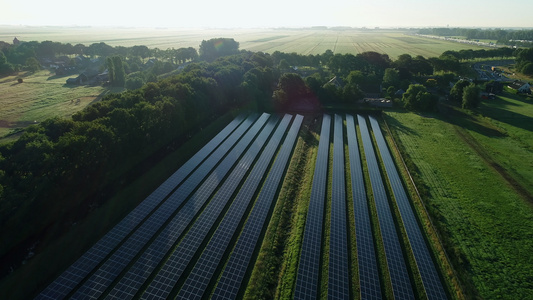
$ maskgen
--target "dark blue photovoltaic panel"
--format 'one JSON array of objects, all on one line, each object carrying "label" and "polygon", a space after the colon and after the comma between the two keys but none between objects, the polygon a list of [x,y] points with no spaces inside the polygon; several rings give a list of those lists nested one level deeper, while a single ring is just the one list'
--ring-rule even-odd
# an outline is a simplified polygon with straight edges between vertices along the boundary
[{"label": "dark blue photovoltaic panel", "polygon": [[[279,119],[272,118],[257,137],[226,179],[222,181],[223,177],[213,178],[220,187],[173,253],[165,262],[155,279],[151,282],[149,286],[161,284],[166,288],[157,291],[162,293],[165,299],[202,242],[230,198],[267,140]],[[110,293],[108,298],[119,299],[131,299],[172,247],[212,193],[211,189],[203,187],[212,179],[208,178],[191,198],[164,229],[122,278]],[[160,274],[170,274],[161,281]],[[230,153],[227,158],[232,158]],[[235,164],[231,161],[231,165]]]},{"label": "dark blue photovoltaic panel", "polygon": [[367,203],[361,160],[353,115],[347,115],[346,117],[351,179],[353,201],[354,205],[354,214],[358,264],[359,273],[360,299],[382,299],[377,258],[376,258],[372,232],[372,226],[370,220],[370,215]]},{"label": "dark blue photovoltaic panel", "polygon": [[241,115],[236,118],[199,151],[143,201],[81,257],[64,272],[44,290],[40,294],[36,299],[59,299],[64,297],[77,286],[128,234],[163,200],[212,152],[214,151],[243,120],[244,116]]},{"label": "dark blue photovoltaic panel", "polygon": [[359,127],[363,143],[365,155],[374,197],[374,202],[376,207],[386,258],[395,299],[414,299],[414,296],[409,276],[402,252],[400,243],[389,204],[380,172],[377,160],[373,147],[372,142],[365,118],[359,115],[358,116]]},{"label": "dark blue photovoltaic panel", "polygon": [[[206,169],[203,164],[147,219],[143,222],[141,226],[104,262],[73,295],[73,299],[78,299],[95,298],[102,294],[113,281],[140,251],[144,246],[176,210],[188,197],[204,179],[212,168]],[[202,184],[206,191],[215,189],[218,184],[218,178],[223,178],[227,172],[262,126],[268,117],[263,115],[252,127],[239,142],[234,148],[209,176],[209,178],[215,177],[215,181],[206,181],[207,183]],[[248,122],[246,122],[235,131],[239,138],[249,126]],[[213,159],[218,161],[221,159],[214,157]],[[220,146],[223,149],[224,144]]]},{"label": "dark blue photovoltaic panel", "polygon": [[[284,135],[292,117],[286,114],[277,129],[250,173],[247,179],[236,196],[234,201],[216,230],[202,254],[180,290],[177,299],[185,299],[189,300],[202,298],[208,285],[212,278],[223,255],[239,224],[267,169],[271,162],[280,142]],[[194,280],[201,277],[202,281]]]},{"label": "dark blue photovoltaic panel", "polygon": [[257,246],[259,237],[263,228],[279,185],[283,176],[300,128],[303,120],[303,116],[297,115],[287,135],[261,191],[241,233],[234,249],[229,258],[212,296],[212,299],[236,299],[243,280],[251,260],[254,250]]},{"label": "dark blue photovoltaic panel", "polygon": [[343,121],[341,116],[336,114],[334,118],[334,132],[332,182],[331,214],[330,221],[329,263],[328,274],[328,299],[350,299],[350,284],[348,250],[348,239],[346,217],[345,165],[344,160]]},{"label": "dark blue photovoltaic panel", "polygon": [[323,119],[313,179],[310,201],[305,225],[304,234],[298,269],[294,298],[297,299],[314,299],[318,297],[318,290],[320,269],[324,208],[329,155],[331,117],[325,113]]},{"label": "dark blue photovoltaic panel", "polygon": [[402,184],[394,163],[380,129],[378,121],[374,117],[370,116],[369,118],[378,147],[385,166],[386,170],[403,222],[421,277],[428,299],[447,299],[445,291],[433,261],[429,250],[426,244],[423,236]]}]

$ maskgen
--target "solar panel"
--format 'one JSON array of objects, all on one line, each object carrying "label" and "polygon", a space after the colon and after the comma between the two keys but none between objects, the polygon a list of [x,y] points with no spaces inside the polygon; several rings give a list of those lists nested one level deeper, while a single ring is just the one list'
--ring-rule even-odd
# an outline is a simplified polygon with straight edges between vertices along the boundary
[{"label": "solar panel", "polygon": [[376,208],[389,272],[393,291],[394,297],[398,299],[414,299],[414,296],[409,276],[402,252],[400,242],[396,230],[391,210],[389,206],[383,182],[381,176],[376,156],[373,148],[372,143],[365,118],[358,114],[359,127],[363,143],[364,151],[368,168]]},{"label": "solar panel", "polygon": [[418,267],[428,299],[447,299],[445,291],[433,261],[429,250],[427,246],[411,206],[392,158],[389,151],[385,140],[380,129],[378,121],[372,115],[369,118],[379,150],[385,166],[387,175],[393,191],[408,238],[410,244]]},{"label": "solar panel", "polygon": [[[73,295],[76,299],[85,298],[97,297],[103,293],[112,282],[132,260],[159,229],[205,178],[208,172],[204,169],[202,165],[166,200],[150,217],[146,219],[138,229],[93,273]],[[223,178],[226,172],[230,169],[234,162],[257,133],[269,116],[262,115],[259,119],[224,159],[209,176],[208,178],[214,178],[214,180],[205,181],[199,191],[206,192],[214,190],[218,184],[219,178]],[[244,132],[244,128],[239,127],[236,132]]]},{"label": "solar panel", "polygon": [[355,230],[357,250],[357,256],[359,273],[360,299],[382,299],[377,260],[375,253],[369,209],[367,203],[361,160],[354,122],[353,115],[346,115],[347,131],[347,135],[349,154],[352,192],[354,207]]},{"label": "solar panel", "polygon": [[330,222],[329,260],[328,277],[328,299],[350,299],[350,282],[348,258],[348,241],[346,217],[346,198],[345,183],[343,125],[343,120],[341,116],[336,114],[334,118],[333,170],[332,179],[331,213]]},{"label": "solar panel", "polygon": [[38,295],[36,299],[56,299],[64,297],[76,287],[130,232],[162,201],[210,154],[228,137],[243,120],[244,116],[240,115],[231,122],[209,142],[181,167],[144,200],[121,221],[115,226],[93,246],[54,281]]},{"label": "solar panel", "polygon": [[320,272],[320,266],[322,239],[324,207],[326,188],[328,161],[330,142],[329,134],[330,136],[331,117],[325,113],[323,119],[313,179],[313,183],[311,191],[311,196],[305,226],[299,263],[294,297],[297,299],[315,299],[318,295],[318,280]]},{"label": "solar panel", "polygon": [[[166,259],[164,264],[147,289],[147,294],[155,286],[161,287],[153,294],[166,298],[203,241],[243,178],[270,135],[278,120],[277,118],[272,118],[257,137],[250,147],[223,182],[221,180],[219,189],[193,224],[191,228],[170,256]],[[109,294],[109,298],[122,299],[128,299],[132,291],[137,291],[173,246],[209,197],[213,190],[205,189],[201,187],[163,230],[151,245],[145,251]],[[210,181],[208,178],[204,184]]]},{"label": "solar panel", "polygon": [[236,299],[254,251],[257,246],[258,240],[271,207],[279,185],[282,179],[302,122],[303,116],[297,115],[292,125],[275,160],[261,191],[240,235],[235,247],[229,258],[221,276],[211,297],[213,299]]},{"label": "solar panel", "polygon": [[[278,148],[280,142],[290,122],[292,116],[286,114],[276,131],[253,168],[249,176],[241,188],[234,201],[216,230],[193,269],[187,278],[177,297],[179,299],[201,299],[225,251],[251,200],[273,158],[275,152]],[[203,280],[197,281],[194,279],[201,276]]]}]

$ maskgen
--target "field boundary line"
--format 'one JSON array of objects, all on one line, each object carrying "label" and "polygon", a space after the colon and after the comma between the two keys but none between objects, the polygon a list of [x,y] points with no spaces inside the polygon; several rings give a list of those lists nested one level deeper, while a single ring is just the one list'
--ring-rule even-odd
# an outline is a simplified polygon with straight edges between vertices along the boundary
[{"label": "field boundary line", "polygon": [[454,276],[457,280],[457,285],[460,287],[461,291],[460,295],[459,299],[465,299],[464,287],[460,281],[457,272],[452,264],[447,252],[443,245],[441,238],[438,232],[435,227],[417,187],[413,178],[403,158],[388,124],[385,118],[383,116],[382,119],[389,134],[392,142],[392,145],[397,153],[403,166],[407,173],[410,181],[413,186],[420,203],[426,216],[432,230],[437,238],[439,246],[442,250],[446,259],[447,264],[449,265],[452,271]]}]

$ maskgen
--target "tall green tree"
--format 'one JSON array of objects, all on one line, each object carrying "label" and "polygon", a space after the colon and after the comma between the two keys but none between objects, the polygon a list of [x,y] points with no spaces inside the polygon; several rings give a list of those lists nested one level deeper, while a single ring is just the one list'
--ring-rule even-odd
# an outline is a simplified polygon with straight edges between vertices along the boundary
[{"label": "tall green tree", "polygon": [[113,56],[112,58],[113,70],[113,80],[112,82],[114,86],[120,87],[124,87],[126,78],[126,75],[123,63],[121,57],[117,56]]},{"label": "tall green tree", "polygon": [[480,88],[474,84],[472,83],[464,88],[463,91],[462,104],[462,108],[470,109],[478,107],[480,102],[481,102],[480,93]]},{"label": "tall green tree", "polygon": [[26,66],[27,70],[31,72],[35,72],[41,69],[41,67],[39,62],[35,57],[31,57],[26,60]]},{"label": "tall green tree", "polygon": [[15,71],[14,70],[13,66],[9,63],[8,62],[6,57],[2,51],[0,51],[0,76],[4,75],[8,75]]},{"label": "tall green tree", "polygon": [[385,71],[383,78],[383,83],[384,87],[395,86],[399,86],[400,84],[400,76],[398,70],[391,68],[387,68]]},{"label": "tall green tree", "polygon": [[113,60],[111,57],[107,57],[106,60],[106,67],[108,71],[108,72],[109,81],[112,85],[114,81],[114,69]]},{"label": "tall green tree", "polygon": [[238,54],[239,52],[239,43],[232,38],[216,38],[208,40],[203,40],[200,45],[199,50],[199,55],[201,59],[208,61],[214,61],[216,58],[224,56]]},{"label": "tall green tree", "polygon": [[410,110],[425,111],[431,111],[435,109],[437,104],[437,98],[433,95],[427,91],[426,87],[420,84],[411,84],[407,90],[402,96],[402,100],[404,107]]},{"label": "tall green tree", "polygon": [[463,89],[471,84],[468,80],[464,80],[462,79],[458,81],[457,81],[450,91],[449,99],[454,102],[461,103],[463,98]]}]

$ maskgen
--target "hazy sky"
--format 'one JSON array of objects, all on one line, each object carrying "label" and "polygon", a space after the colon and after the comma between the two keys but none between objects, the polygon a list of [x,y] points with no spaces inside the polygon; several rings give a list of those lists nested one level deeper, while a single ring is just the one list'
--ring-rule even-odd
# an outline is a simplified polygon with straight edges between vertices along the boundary
[{"label": "hazy sky", "polygon": [[326,0],[322,1],[312,0],[303,1],[279,0],[256,1],[244,0],[193,0],[186,1],[156,0],[144,1],[134,0],[126,1],[104,0],[76,1],[68,0],[0,0],[0,24],[17,25],[55,25],[110,26],[167,27],[240,27],[244,28],[261,27],[300,27],[321,25],[325,26],[382,27],[435,27],[439,26],[462,27],[533,27],[533,0],[509,0],[505,1],[485,0],[428,0],[424,1],[412,0]]}]

